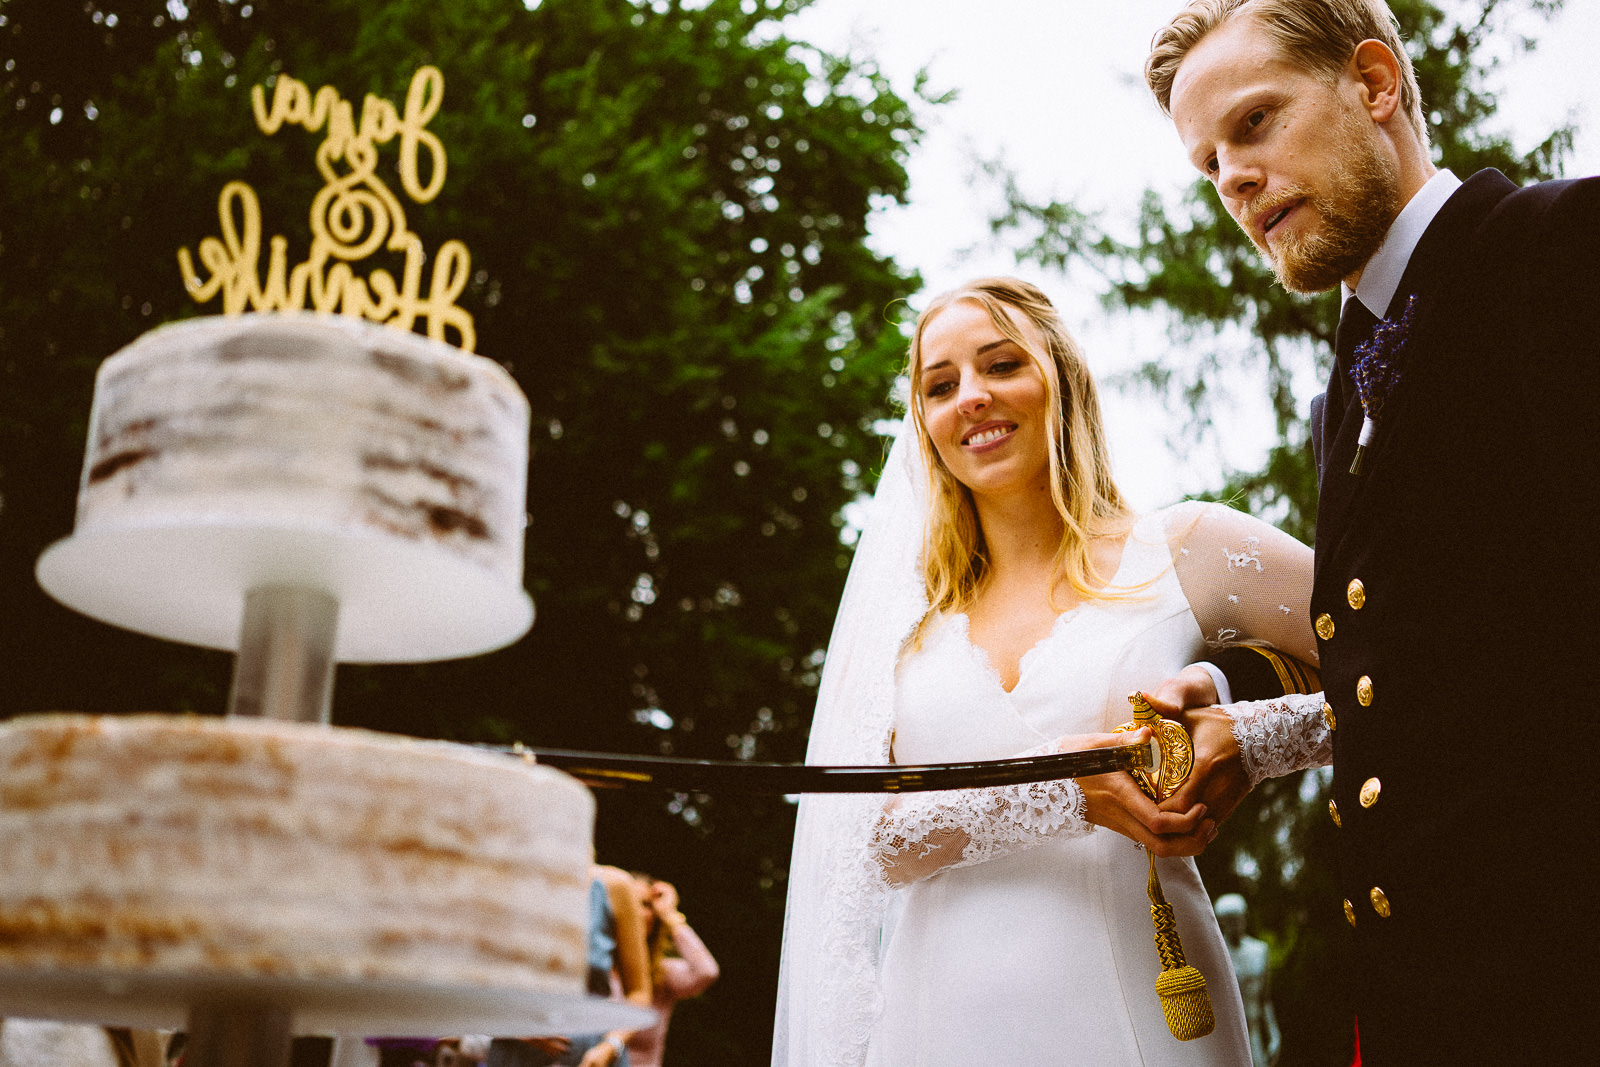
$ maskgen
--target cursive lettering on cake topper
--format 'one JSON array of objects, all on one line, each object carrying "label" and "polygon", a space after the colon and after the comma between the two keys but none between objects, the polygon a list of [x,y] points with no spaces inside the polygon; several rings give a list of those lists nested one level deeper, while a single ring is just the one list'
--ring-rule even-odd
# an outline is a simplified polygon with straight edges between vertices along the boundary
[{"label": "cursive lettering on cake topper", "polygon": [[[423,270],[427,256],[420,237],[408,229],[403,203],[377,174],[380,147],[398,139],[400,185],[416,204],[431,202],[443,188],[448,162],[442,141],[426,127],[441,106],[444,80],[437,67],[424,66],[413,74],[403,109],[373,94],[366,94],[359,112],[330,85],[316,91],[286,74],[278,74],[269,108],[263,87],[252,88],[252,107],[257,127],[270,137],[287,124],[325,133],[315,161],[325,183],[310,208],[311,247],[304,260],[290,268],[287,238],[275,235],[269,239],[265,277],[261,275],[262,227],[259,199],[249,184],[235,180],[224,185],[218,200],[220,236],[201,239],[197,255],[210,277],[201,278],[188,247],[179,249],[178,258],[186,289],[198,304],[220,295],[224,313],[311,309],[363,318],[407,330],[423,322],[428,336],[472,351],[476,339],[472,316],[456,303],[470,276],[470,254],[461,240],[447,240],[439,247],[424,291]],[[381,251],[403,255],[400,280],[384,267],[359,277],[351,265]]]}]

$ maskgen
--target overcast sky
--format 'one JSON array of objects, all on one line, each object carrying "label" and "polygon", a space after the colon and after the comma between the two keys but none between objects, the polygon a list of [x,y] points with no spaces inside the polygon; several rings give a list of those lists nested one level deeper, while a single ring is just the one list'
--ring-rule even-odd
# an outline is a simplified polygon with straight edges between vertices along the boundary
[{"label": "overcast sky", "polygon": [[[957,89],[959,100],[923,115],[928,134],[911,161],[911,204],[880,214],[873,224],[873,246],[920,271],[932,293],[984,272],[1019,273],[1009,250],[985,246],[990,202],[974,194],[968,182],[972,154],[1003,158],[1035,199],[1068,199],[1081,209],[1099,209],[1109,224],[1132,221],[1141,192],[1149,187],[1177,194],[1193,179],[1175,135],[1144,87],[1139,75],[1152,33],[1182,4],[1179,0],[897,0],[820,0],[787,24],[789,34],[832,51],[871,56],[905,95],[918,68],[928,67],[935,89]],[[1566,9],[1552,24],[1530,17],[1520,25],[1541,43],[1536,53],[1509,63],[1491,83],[1500,94],[1499,129],[1508,130],[1519,148],[1528,149],[1571,113],[1579,125],[1577,152],[1568,174],[1600,174],[1600,80],[1593,55],[1600,44],[1600,0],[1567,0]],[[1106,401],[1120,480],[1141,507],[1153,507],[1217,483],[1219,465],[1254,466],[1272,431],[1265,407],[1239,419],[1217,451],[1198,449],[1176,460],[1155,444],[1147,423],[1172,419],[1136,396],[1111,396]],[[1098,307],[1087,287],[1021,270],[1044,283],[1085,345],[1097,374],[1111,374],[1151,356],[1165,338]],[[1319,387],[1307,366],[1305,400]],[[1496,42],[1509,57],[1510,42]]]}]

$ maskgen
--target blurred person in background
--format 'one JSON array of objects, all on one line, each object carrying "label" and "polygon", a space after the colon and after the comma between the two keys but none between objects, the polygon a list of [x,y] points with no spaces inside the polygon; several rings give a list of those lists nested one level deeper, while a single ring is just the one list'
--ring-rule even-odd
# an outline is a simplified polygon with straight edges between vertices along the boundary
[{"label": "blurred person in background", "polygon": [[671,883],[643,874],[635,874],[641,898],[641,911],[645,919],[654,1007],[658,1016],[655,1025],[637,1030],[627,1042],[631,1067],[662,1067],[667,1032],[673,1008],[680,1002],[701,995],[719,978],[720,970],[718,963],[697,933],[690,926],[680,908],[677,890]]}]

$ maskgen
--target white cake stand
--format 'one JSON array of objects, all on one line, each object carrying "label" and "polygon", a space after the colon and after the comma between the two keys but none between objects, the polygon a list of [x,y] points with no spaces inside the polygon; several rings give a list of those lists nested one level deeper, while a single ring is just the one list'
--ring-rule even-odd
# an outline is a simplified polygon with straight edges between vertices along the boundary
[{"label": "white cake stand", "polygon": [[246,594],[264,586],[296,586],[323,592],[338,602],[337,636],[333,652],[338,662],[365,663],[423,662],[477,655],[508,645],[528,632],[535,612],[528,594],[488,569],[430,547],[382,536],[221,519],[214,522],[120,527],[75,534],[48,547],[35,569],[41,586],[58,601],[93,618],[134,631],[207,648],[238,651]]},{"label": "white cake stand", "polygon": [[[37,580],[57,600],[101,621],[176,641],[237,652],[228,713],[328,724],[336,662],[418,662],[473,655],[507,645],[529,630],[534,611],[528,594],[487,571],[433,549],[389,539],[261,523],[219,522],[122,528],[76,534],[49,547],[37,564]],[[648,1025],[652,1012],[583,995],[402,982],[146,973],[135,970],[0,970],[0,1015],[62,1019],[146,1028],[186,1028],[191,1038],[185,1058],[190,1067],[284,1067],[293,1033],[522,1036],[589,1033]]]},{"label": "white cake stand", "polygon": [[289,1038],[294,1034],[422,1036],[440,1037],[473,1034],[520,1036],[593,1033],[646,1026],[653,1013],[635,1006],[580,995],[405,982],[225,977],[104,971],[0,970],[0,1016],[52,1019],[148,1029],[184,1029],[190,1034],[186,1059],[236,1067],[276,1067],[286,1058]]}]

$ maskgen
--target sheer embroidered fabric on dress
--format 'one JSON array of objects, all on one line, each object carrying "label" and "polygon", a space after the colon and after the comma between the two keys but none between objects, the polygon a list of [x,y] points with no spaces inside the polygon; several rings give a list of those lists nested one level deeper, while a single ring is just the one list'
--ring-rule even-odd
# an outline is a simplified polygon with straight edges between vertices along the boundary
[{"label": "sheer embroidered fabric on dress", "polygon": [[[1310,576],[1301,565],[1284,565],[1297,554],[1307,559],[1307,550],[1291,538],[1230,508],[1207,509],[1175,560],[1176,572],[1210,646],[1254,638],[1314,664],[1319,660],[1315,644],[1295,637],[1308,634]],[[1293,694],[1277,699],[1234,703],[1227,707],[1251,787],[1265,779],[1332,762],[1332,740],[1321,713],[1321,694]],[[1226,568],[1216,567],[1218,553],[1226,559]],[[1280,613],[1287,627],[1268,617]]]},{"label": "sheer embroidered fabric on dress", "polygon": [[[1218,505],[1186,504],[1164,512],[1163,530],[1172,550],[1172,569],[1208,647],[1253,639],[1315,663],[1318,653],[1309,638],[1310,551],[1289,536],[1240,512]],[[1053,836],[1084,834],[1095,828],[1085,820],[1083,792],[1076,782],[1065,780],[944,793],[912,794],[892,799],[875,828],[870,847],[890,884],[899,885],[1015,851]],[[1295,695],[1275,700],[1238,703],[1229,708],[1252,786],[1265,777],[1327,763],[1331,758],[1331,739],[1319,713],[1321,696]],[[1068,746],[1055,740],[1009,755],[1028,756],[1064,751]],[[944,636],[944,627],[927,639],[931,645]],[[953,622],[965,634],[964,618]],[[942,655],[951,651],[940,641]]]}]

